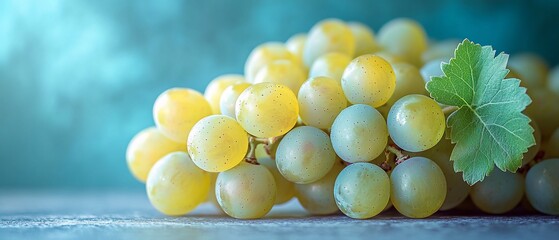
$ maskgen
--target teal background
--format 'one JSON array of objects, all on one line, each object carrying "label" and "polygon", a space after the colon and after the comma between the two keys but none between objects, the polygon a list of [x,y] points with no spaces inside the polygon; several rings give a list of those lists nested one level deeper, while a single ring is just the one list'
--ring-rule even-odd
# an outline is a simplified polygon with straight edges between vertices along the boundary
[{"label": "teal background", "polygon": [[558,1],[480,1],[320,1],[316,0],[302,1],[103,1],[3,0],[0,4],[0,189],[31,188],[93,189],[97,188],[142,189],[143,185],[135,181],[127,169],[124,156],[127,144],[136,132],[153,124],[151,113],[152,105],[158,94],[168,88],[177,86],[188,87],[203,91],[206,84],[216,76],[228,73],[242,73],[245,60],[252,48],[265,41],[284,41],[295,33],[306,32],[319,20],[331,17],[366,23],[376,31],[386,22],[397,17],[409,17],[421,22],[432,39],[467,38],[476,42],[493,45],[497,50],[512,53],[531,51],[540,54],[552,65],[559,62]]}]

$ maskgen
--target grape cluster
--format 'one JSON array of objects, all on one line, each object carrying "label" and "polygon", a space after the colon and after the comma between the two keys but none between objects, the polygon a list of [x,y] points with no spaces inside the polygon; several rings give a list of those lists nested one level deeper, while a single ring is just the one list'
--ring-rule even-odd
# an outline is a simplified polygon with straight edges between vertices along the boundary
[{"label": "grape cluster", "polygon": [[163,92],[156,100],[153,109],[155,125],[138,133],[129,144],[126,156],[130,170],[137,179],[145,183],[149,200],[158,211],[168,215],[185,215],[205,200],[213,202],[231,217],[242,219],[262,218],[276,204],[282,204],[295,197],[309,213],[319,215],[332,214],[340,211],[351,218],[362,219],[370,218],[393,206],[402,214],[411,218],[425,218],[436,212],[456,208],[469,196],[475,205],[484,212],[495,214],[508,212],[525,199],[537,210],[545,214],[559,215],[559,136],[557,117],[559,110],[553,103],[559,102],[559,67],[548,74],[547,65],[536,56],[521,54],[510,59],[511,76],[520,78],[534,101],[525,112],[531,117],[537,142],[524,156],[524,167],[517,173],[494,171],[484,180],[471,187],[463,181],[462,173],[455,173],[450,157],[454,145],[446,136],[445,116],[454,110],[438,104],[426,93],[425,84],[433,76],[443,75],[440,65],[451,58],[458,42],[451,40],[439,42],[429,41],[421,25],[410,19],[395,19],[383,26],[376,37],[366,25],[329,19],[316,23],[308,34],[296,34],[285,43],[276,42],[264,43],[256,48],[248,55],[243,75],[223,75],[213,80],[202,94],[192,89],[174,88]]}]

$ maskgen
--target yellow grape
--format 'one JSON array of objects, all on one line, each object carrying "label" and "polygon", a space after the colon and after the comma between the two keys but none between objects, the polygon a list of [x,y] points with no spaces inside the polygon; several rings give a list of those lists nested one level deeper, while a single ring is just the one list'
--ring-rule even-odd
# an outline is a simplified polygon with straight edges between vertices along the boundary
[{"label": "yellow grape", "polygon": [[257,84],[258,83],[268,82],[273,83],[285,85],[291,89],[296,96],[300,88],[303,83],[306,79],[306,75],[304,71],[301,66],[296,64],[291,61],[283,60],[277,60],[266,65],[261,68],[253,79],[253,83]]},{"label": "yellow grape", "polygon": [[185,152],[175,152],[167,155],[157,162],[153,167],[149,173],[146,184],[146,189],[148,197],[152,205],[159,211],[164,214],[174,216],[187,214],[206,199],[210,186],[210,177],[208,173],[200,169],[196,166]]},{"label": "yellow grape", "polygon": [[260,218],[266,215],[274,205],[276,196],[276,184],[273,175],[268,171],[266,167],[259,165],[255,165],[245,162],[243,162],[234,168],[219,174],[216,183],[216,197],[219,204],[226,214],[232,217],[240,219],[251,219]]},{"label": "yellow grape", "polygon": [[242,83],[237,83],[233,85],[226,88],[221,95],[220,102],[219,101],[221,114],[234,118],[235,118],[235,109],[236,101],[242,92],[251,85],[253,85],[247,82],[240,82]]},{"label": "yellow grape", "polygon": [[298,118],[299,110],[297,99],[293,91],[286,86],[272,83],[261,83],[250,86],[242,93],[237,100],[236,105],[236,119],[245,130],[252,135],[258,137],[269,138],[283,135],[293,128],[297,122]]},{"label": "yellow grape", "polygon": [[289,38],[285,44],[288,50],[300,59],[303,59],[303,52],[307,38],[307,34],[300,33],[300,34],[293,35],[291,38]]},{"label": "yellow grape", "polygon": [[350,28],[343,21],[336,19],[327,19],[317,23],[317,24],[313,26],[309,33],[305,46],[303,54],[303,60],[305,65],[310,67],[317,58],[327,53],[334,52],[338,52],[349,56],[353,56],[355,52],[355,40]]},{"label": "yellow grape", "polygon": [[322,129],[329,129],[340,112],[347,107],[347,100],[344,95],[342,88],[336,80],[328,77],[313,77],[304,83],[299,92],[299,107],[301,120],[307,125],[316,127]]},{"label": "yellow grape", "polygon": [[454,52],[458,45],[461,41],[453,39],[449,40],[447,40],[439,42],[434,43],[428,47],[428,48],[422,55],[422,61],[425,63],[429,62],[434,60],[445,59],[445,63],[446,61],[447,63],[450,58],[454,57]]},{"label": "yellow grape", "polygon": [[148,174],[153,165],[164,156],[172,152],[179,151],[186,151],[186,146],[185,142],[176,142],[168,138],[154,127],[151,127],[143,130],[133,137],[127,148],[126,157],[128,166],[135,178],[142,182],[145,182]]},{"label": "yellow grape", "polygon": [[402,57],[408,62],[418,66],[422,65],[421,57],[423,53],[427,48],[427,38],[424,30],[422,26],[414,20],[402,18],[398,18],[386,23],[379,31],[377,38],[382,48],[389,52]]},{"label": "yellow grape", "polygon": [[260,69],[268,64],[277,60],[286,60],[291,61],[297,65],[301,65],[302,67],[301,59],[289,51],[283,43],[275,42],[269,42],[258,46],[251,52],[245,64],[245,76],[247,81],[252,83],[256,75]]},{"label": "yellow grape", "polygon": [[425,87],[425,83],[417,67],[413,65],[406,63],[393,63],[392,67],[394,71],[396,79],[396,85],[395,90],[391,97],[387,102],[386,105],[390,107],[398,100],[403,97],[407,95],[414,94],[421,94],[425,95],[427,93]]},{"label": "yellow grape", "polygon": [[230,75],[223,75],[216,78],[209,83],[204,93],[204,97],[208,100],[214,114],[221,114],[220,107],[220,99],[223,92],[226,88],[237,83],[246,81],[242,75],[228,74]]},{"label": "yellow grape", "polygon": [[535,88],[541,88],[546,87],[546,83],[547,75],[549,70],[547,65],[545,61],[540,57],[534,54],[530,53],[520,53],[522,54],[511,55],[508,64],[509,68],[516,71],[521,77],[521,85],[531,90]]},{"label": "yellow grape", "polygon": [[340,53],[335,52],[331,53],[328,53],[321,56],[317,59],[313,63],[309,73],[309,77],[317,77],[322,76],[329,77],[336,80],[336,82],[340,82],[344,71],[351,61],[352,59],[348,55]]},{"label": "yellow grape", "polygon": [[375,52],[379,50],[379,47],[375,40],[373,31],[367,26],[361,23],[357,22],[350,22],[348,24],[355,39],[356,47],[354,56],[357,57],[366,54],[370,54]]},{"label": "yellow grape", "polygon": [[187,145],[188,151],[194,163],[199,167],[208,172],[221,172],[232,168],[239,164],[244,158],[247,152],[248,146],[248,135],[244,130],[233,118],[222,115],[213,115],[202,119],[193,127],[188,138]]},{"label": "yellow grape", "polygon": [[527,164],[534,159],[541,147],[541,142],[542,138],[540,129],[538,125],[533,119],[530,123],[531,127],[535,130],[533,134],[535,139],[535,145],[529,147],[527,152],[523,154],[522,165],[526,165]]},{"label": "yellow grape", "polygon": [[353,104],[367,104],[375,108],[383,105],[389,100],[395,90],[396,78],[391,65],[384,59],[375,55],[368,54],[356,58],[348,65],[343,74],[341,82],[343,91],[349,102]]},{"label": "yellow grape", "polygon": [[156,126],[163,134],[175,141],[180,142],[186,142],[190,129],[201,119],[212,114],[212,110],[207,100],[198,92],[194,90],[185,88],[172,88],[159,95],[153,107],[153,115]]},{"label": "yellow grape", "polygon": [[335,213],[339,211],[334,198],[334,185],[337,177],[344,168],[344,166],[338,158],[334,165],[327,175],[317,181],[307,184],[295,184],[296,197],[303,207],[311,214],[323,215]]},{"label": "yellow grape", "polygon": [[[294,183],[289,181],[282,176],[276,165],[276,162],[269,157],[261,157],[263,158],[258,158],[258,162],[263,166],[267,168],[273,176],[276,184],[277,193],[276,195],[275,204],[282,204],[289,201],[294,197],[295,193],[295,187]],[[261,146],[263,145],[258,145]]]}]

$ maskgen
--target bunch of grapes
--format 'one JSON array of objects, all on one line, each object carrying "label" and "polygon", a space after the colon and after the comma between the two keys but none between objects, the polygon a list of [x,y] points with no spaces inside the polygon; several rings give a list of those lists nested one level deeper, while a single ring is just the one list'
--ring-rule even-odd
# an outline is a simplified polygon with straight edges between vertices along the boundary
[{"label": "bunch of grapes", "polygon": [[429,42],[423,29],[417,22],[407,19],[396,19],[383,26],[376,37],[368,26],[358,23],[348,23],[335,19],[328,19],[315,24],[308,34],[296,34],[285,43],[277,42],[264,43],[253,50],[246,61],[244,75],[223,75],[210,82],[203,95],[193,89],[175,88],[163,92],[152,107],[155,125],[138,133],[129,144],[126,156],[130,170],[137,179],[145,183],[149,200],[158,211],[168,215],[185,215],[205,201],[213,202],[231,217],[242,219],[262,218],[274,205],[284,203],[295,197],[309,213],[317,215],[333,214],[339,211],[352,218],[363,219],[370,218],[393,206],[403,215],[413,218],[425,218],[436,212],[455,208],[469,196],[475,205],[483,211],[495,214],[505,213],[517,206],[525,198],[538,212],[559,215],[559,159],[551,159],[559,156],[558,108],[553,103],[559,102],[559,67],[549,74],[544,62],[533,55],[518,55],[510,60],[511,75],[520,78],[534,102],[525,112],[531,117],[537,143],[524,156],[524,171],[513,173],[495,170],[484,180],[471,187],[463,181],[462,173],[455,173],[450,157],[454,145],[446,136],[445,117],[455,109],[439,105],[426,93],[425,84],[433,76],[442,76],[441,62],[447,62],[453,55],[458,41]]}]

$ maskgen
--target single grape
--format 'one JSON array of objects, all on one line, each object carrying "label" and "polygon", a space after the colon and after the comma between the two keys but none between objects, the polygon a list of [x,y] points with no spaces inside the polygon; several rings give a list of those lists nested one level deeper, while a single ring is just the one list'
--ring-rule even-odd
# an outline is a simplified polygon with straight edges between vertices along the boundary
[{"label": "single grape", "polygon": [[204,201],[207,197],[210,186],[210,177],[208,173],[200,169],[196,166],[185,152],[175,152],[167,155],[157,162],[150,171],[146,183],[146,188],[148,197],[152,205],[163,214],[175,216],[186,214],[194,209],[198,205]]},{"label": "single grape", "polygon": [[317,23],[317,24],[313,26],[309,33],[303,53],[303,60],[305,65],[310,67],[317,58],[327,53],[334,52],[338,52],[349,56],[353,56],[355,51],[355,40],[351,31],[347,24],[340,20],[336,19],[327,19]]},{"label": "single grape", "polygon": [[541,162],[533,166],[527,173],[525,182],[526,186],[526,196],[533,207],[540,212],[551,215],[559,215],[559,159],[555,158],[556,159],[549,159]]},{"label": "single grape", "polygon": [[215,192],[217,200],[219,204],[226,214],[232,217],[240,219],[254,219],[263,217],[269,212],[275,203],[276,193],[276,184],[273,176],[266,167],[242,162],[234,168],[219,174],[217,179]]},{"label": "single grape", "polygon": [[273,176],[276,184],[277,192],[275,202],[275,204],[282,204],[289,201],[294,197],[295,193],[295,184],[289,181],[283,177],[277,168],[276,163],[269,157],[261,157],[263,158],[258,158],[258,162],[263,166],[267,168]]},{"label": "single grape", "polygon": [[236,104],[236,119],[247,132],[257,137],[269,138],[283,135],[293,128],[297,122],[299,111],[297,99],[292,90],[283,85],[271,83],[259,83],[248,88],[238,97]]},{"label": "single grape", "polygon": [[327,174],[333,166],[336,159],[336,155],[332,147],[330,139],[326,133],[317,128],[309,126],[303,126],[295,128],[285,135],[279,144],[275,157],[277,167],[280,173],[288,180],[295,183],[302,184],[310,183],[319,180]]},{"label": "single grape", "polygon": [[535,145],[529,147],[527,152],[523,154],[522,164],[523,166],[527,164],[533,160],[537,154],[540,149],[541,145],[541,137],[542,139],[541,133],[539,127],[535,121],[530,121],[530,126],[534,129],[534,133],[533,133],[535,140]]},{"label": "single grape", "polygon": [[298,65],[302,65],[300,58],[296,56],[288,50],[284,44],[279,42],[270,42],[259,45],[255,48],[250,54],[245,64],[245,76],[247,81],[253,83],[254,78],[260,69],[268,64],[277,60],[287,60],[292,62]]},{"label": "single grape", "polygon": [[504,172],[498,169],[494,169],[484,180],[475,184],[472,188],[470,193],[470,197],[475,205],[482,211],[493,214],[502,214],[511,210],[520,203],[524,194],[524,178],[520,174],[508,172]]},{"label": "single grape", "polygon": [[236,101],[242,92],[251,85],[253,85],[247,82],[243,82],[241,83],[237,83],[233,85],[226,88],[223,92],[220,99],[220,108],[221,114],[234,118],[235,118],[235,109]]},{"label": "single grape", "polygon": [[393,53],[391,53],[386,50],[380,50],[382,51],[375,52],[374,55],[375,55],[382,58],[391,64],[400,63],[406,63],[406,60],[402,57]]},{"label": "single grape", "polygon": [[559,128],[555,130],[549,139],[546,146],[545,151],[545,157],[548,158],[559,158]]},{"label": "single grape", "polygon": [[328,53],[321,56],[315,60],[310,69],[309,77],[315,77],[322,76],[329,77],[336,80],[339,85],[344,71],[352,59],[348,55],[336,52],[331,52],[333,53]]},{"label": "single grape", "polygon": [[294,35],[287,40],[285,44],[287,48],[289,51],[300,59],[303,59],[303,53],[305,45],[305,43],[307,40],[307,34],[301,33],[299,34]]},{"label": "single grape", "polygon": [[226,88],[235,84],[245,82],[243,75],[229,74],[227,75],[223,75],[216,78],[209,83],[205,90],[204,96],[208,101],[211,107],[214,114],[221,114],[220,107],[220,99],[222,94]]},{"label": "single grape", "polygon": [[353,60],[347,67],[344,72],[342,77],[341,84],[343,91],[349,102],[353,104],[367,104],[373,107],[379,107],[386,103],[390,98],[395,90],[396,78],[392,66],[384,59],[375,55],[363,55]]},{"label": "single grape", "polygon": [[394,71],[396,79],[396,83],[394,92],[390,98],[385,104],[390,108],[398,100],[407,95],[414,94],[426,94],[425,83],[418,69],[413,65],[406,63],[393,63],[392,67]]},{"label": "single grape", "polygon": [[391,108],[387,119],[388,131],[394,143],[406,151],[413,152],[418,152],[426,150],[436,145],[442,137],[445,131],[445,117],[439,105],[432,99],[426,96],[417,94],[412,94],[404,97],[397,101]]},{"label": "single grape", "polygon": [[344,95],[343,91],[339,84],[334,79],[327,77],[312,77],[301,86],[298,98],[300,114],[301,119],[305,124],[322,129],[329,129],[340,112],[347,107],[347,100]]},{"label": "single grape", "polygon": [[528,88],[528,89],[541,88],[546,86],[546,82],[547,76],[549,70],[545,60],[537,55],[530,53],[523,53],[519,54],[511,55],[511,56],[508,62],[508,67],[516,71],[521,77],[521,85]]},{"label": "single grape", "polygon": [[450,39],[452,40],[447,40],[431,44],[425,52],[423,52],[422,56],[422,60],[425,64],[434,60],[443,59],[449,60],[450,58],[454,57],[454,54],[455,50],[460,43],[461,41],[454,39]]},{"label": "single grape", "polygon": [[189,133],[194,124],[203,118],[212,114],[212,110],[210,105],[206,99],[198,92],[192,89],[180,88],[172,88],[159,95],[153,107],[153,115],[156,126],[164,135],[173,140],[179,142],[186,142]]},{"label": "single grape", "polygon": [[559,95],[559,65],[558,65],[551,70],[548,75],[548,79],[547,84],[548,82],[548,88],[557,95]]},{"label": "single grape", "polygon": [[210,177],[210,186],[206,200],[206,202],[210,203],[214,206],[221,212],[223,213],[221,207],[220,207],[215,194],[216,182],[218,175],[218,173],[209,173]]},{"label": "single grape", "polygon": [[127,164],[129,169],[135,178],[141,182],[145,182],[150,170],[155,163],[164,156],[172,152],[181,151],[186,151],[186,144],[182,142],[176,142],[168,138],[154,127],[151,127],[143,130],[134,136],[127,147],[126,156]]},{"label": "single grape", "polygon": [[461,204],[468,196],[471,188],[463,179],[463,174],[454,171],[453,162],[451,162],[450,157],[454,146],[449,139],[442,138],[437,145],[430,149],[422,152],[411,154],[414,156],[421,156],[433,160],[441,169],[445,177],[447,188],[447,193],[444,201],[440,209],[441,210],[449,210],[454,208]]},{"label": "single grape", "polygon": [[379,30],[377,39],[382,48],[393,54],[403,57],[408,62],[417,66],[421,66],[422,64],[421,57],[423,53],[427,48],[427,38],[424,30],[420,24],[413,20],[402,18],[398,18],[387,23]]},{"label": "single grape", "polygon": [[354,56],[357,57],[366,54],[370,54],[378,51],[380,47],[378,45],[375,40],[373,31],[367,26],[361,23],[357,22],[349,22],[348,25],[355,39],[356,44],[355,48],[355,52]]},{"label": "single grape", "polygon": [[222,115],[214,115],[201,119],[193,128],[189,135],[187,145],[188,152],[196,165],[202,169],[209,172],[221,172],[232,168],[241,162],[244,158],[247,152],[248,144],[248,135],[240,125],[232,118]]},{"label": "single grape", "polygon": [[339,210],[334,199],[334,185],[337,177],[344,167],[341,161],[336,161],[328,174],[319,180],[308,184],[295,184],[296,197],[301,204],[309,213],[317,215],[324,215],[336,213]]},{"label": "single grape", "polygon": [[442,70],[441,65],[443,62],[449,62],[449,60],[447,59],[436,59],[430,61],[423,65],[421,69],[420,68],[420,73],[425,83],[431,81],[431,77],[435,77],[442,76],[445,74]]},{"label": "single grape", "polygon": [[361,162],[367,162],[374,159],[384,152],[388,139],[388,132],[385,120],[379,112],[371,106],[362,104],[356,104],[344,109],[335,119],[331,129],[330,135],[333,147],[337,155],[345,161],[350,163]]},{"label": "single grape", "polygon": [[291,89],[295,95],[297,95],[301,86],[306,79],[306,75],[304,71],[301,66],[296,64],[291,61],[285,60],[277,60],[263,66],[257,73],[253,80],[254,84],[260,83],[267,82],[279,84],[283,84]]},{"label": "single grape", "polygon": [[424,157],[413,157],[401,163],[395,167],[390,176],[391,182],[391,200],[395,208],[402,214],[411,218],[424,218],[429,216],[439,210],[445,200],[447,188],[446,183],[445,176],[441,169],[436,163],[429,159]]},{"label": "single grape", "polygon": [[337,205],[344,214],[352,218],[361,219],[370,218],[377,215],[385,209],[390,198],[390,181],[386,172],[376,165],[369,163],[355,163],[348,166],[342,170],[336,179],[334,189],[334,197]]}]

